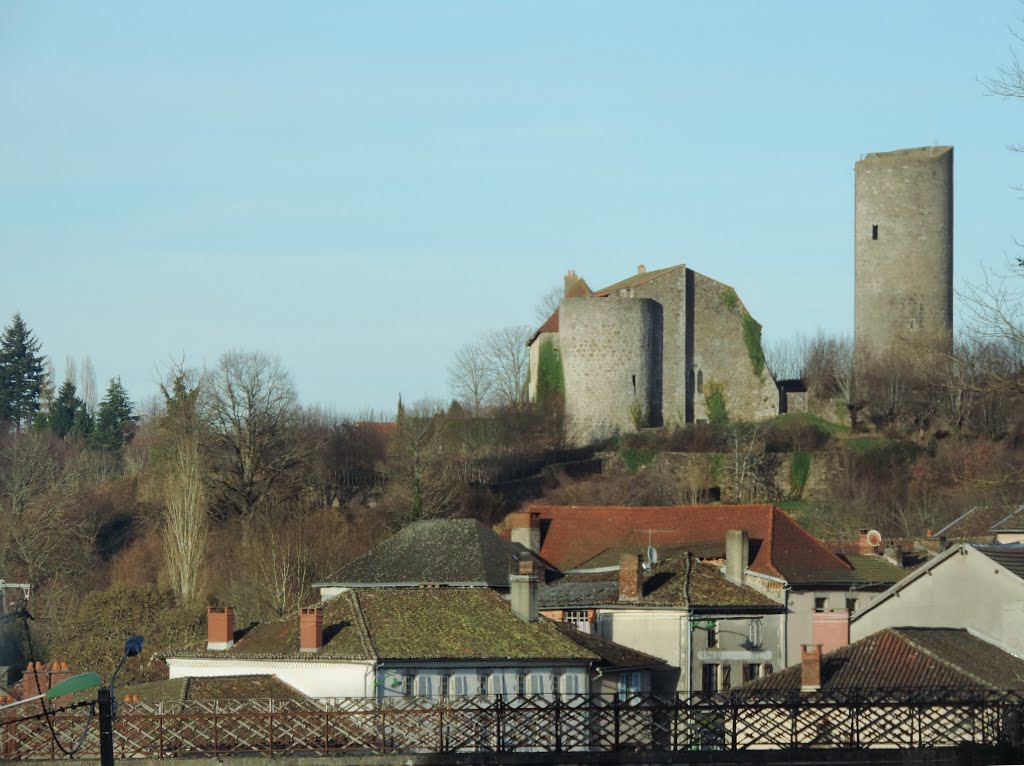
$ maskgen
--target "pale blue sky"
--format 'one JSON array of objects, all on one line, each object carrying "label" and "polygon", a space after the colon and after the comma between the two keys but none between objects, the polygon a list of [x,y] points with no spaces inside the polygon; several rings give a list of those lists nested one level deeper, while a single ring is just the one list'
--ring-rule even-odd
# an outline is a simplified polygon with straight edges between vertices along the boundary
[{"label": "pale blue sky", "polygon": [[1024,227],[1014,184],[1024,183],[1024,155],[1006,152],[1006,144],[1024,142],[1024,104],[986,97],[978,80],[1010,60],[1010,26],[1024,11],[1016,0],[980,2],[479,2],[64,2],[0,0],[0,322],[19,310],[62,370],[65,356],[91,355],[101,383],[118,374],[137,401],[155,393],[156,368],[176,356],[211,363],[228,348],[259,349],[282,357],[304,400],[355,413],[367,407],[392,410],[396,398],[447,397],[445,368],[454,350],[486,329],[533,321],[535,303],[572,267],[595,288],[627,276],[642,262],[652,269],[681,262],[735,287],[770,339],[805,330],[851,331],[853,303],[853,164],[863,153],[936,143],[956,146],[955,251],[957,281],[977,277],[980,263],[998,266]]}]

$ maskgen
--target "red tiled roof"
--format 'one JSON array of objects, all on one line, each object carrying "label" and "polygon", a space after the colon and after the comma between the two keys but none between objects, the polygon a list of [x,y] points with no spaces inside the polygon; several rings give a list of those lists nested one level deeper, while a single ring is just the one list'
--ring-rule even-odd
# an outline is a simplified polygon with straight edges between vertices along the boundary
[{"label": "red tiled roof", "polygon": [[[921,689],[954,688],[1003,690],[1024,688],[1024,662],[962,629],[938,628],[888,628],[822,657],[822,691],[841,691],[885,689]],[[801,687],[801,666],[797,665],[740,687],[744,689],[795,691]]]},{"label": "red tiled roof", "polygon": [[563,570],[572,569],[594,558],[606,549],[633,543],[647,544],[648,538],[655,546],[685,543],[707,543],[724,541],[727,529],[746,529],[752,541],[760,541],[749,567],[752,571],[797,583],[833,581],[852,572],[851,568],[777,507],[765,505],[713,505],[650,507],[606,506],[533,506],[529,510],[540,514],[542,538],[540,556]]}]

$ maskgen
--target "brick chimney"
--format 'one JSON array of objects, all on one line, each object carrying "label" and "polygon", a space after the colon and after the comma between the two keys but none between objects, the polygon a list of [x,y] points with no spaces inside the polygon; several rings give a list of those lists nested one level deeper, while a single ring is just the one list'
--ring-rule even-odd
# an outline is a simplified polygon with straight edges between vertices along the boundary
[{"label": "brick chimney", "polygon": [[740,585],[744,585],[745,573],[749,559],[749,536],[747,531],[731,529],[726,531],[726,578],[732,582]]},{"label": "brick chimney", "polygon": [[43,662],[29,662],[23,675],[22,682],[22,697],[25,698],[36,696],[45,692],[48,688],[47,671]]},{"label": "brick chimney", "polygon": [[539,567],[532,558],[523,558],[518,560],[516,572],[510,575],[510,599],[513,613],[521,619],[528,622],[538,622],[538,574]]},{"label": "brick chimney", "polygon": [[815,612],[812,617],[812,641],[821,647],[821,651],[826,654],[850,644],[849,613],[846,609],[827,612]]},{"label": "brick chimney", "polygon": [[643,573],[640,556],[632,554],[622,554],[619,567],[619,601],[639,601],[642,596]]},{"label": "brick chimney", "polygon": [[574,270],[569,270],[564,277],[564,295],[568,295],[575,283],[579,281],[579,277]]},{"label": "brick chimney", "polygon": [[[49,689],[73,676],[66,661],[56,661],[51,662],[47,687]],[[62,705],[71,701],[71,695],[66,695],[55,700],[53,704]]]},{"label": "brick chimney", "polygon": [[540,514],[536,512],[515,512],[508,515],[511,529],[511,541],[522,545],[532,552],[539,553],[541,542]]},{"label": "brick chimney", "polygon": [[820,690],[821,686],[822,656],[822,647],[818,644],[803,644],[801,655],[801,692],[814,692]]},{"label": "brick chimney", "polygon": [[231,648],[234,643],[234,607],[208,607],[208,650],[225,650]]},{"label": "brick chimney", "polygon": [[311,607],[300,609],[300,651],[305,653],[318,652],[323,648],[323,607]]},{"label": "brick chimney", "polygon": [[859,532],[857,544],[857,553],[860,555],[870,555],[875,553],[875,547],[869,541],[868,537],[869,529],[861,529]]},{"label": "brick chimney", "polygon": [[637,268],[637,274],[645,274],[647,270],[645,265],[643,264],[639,264]]}]

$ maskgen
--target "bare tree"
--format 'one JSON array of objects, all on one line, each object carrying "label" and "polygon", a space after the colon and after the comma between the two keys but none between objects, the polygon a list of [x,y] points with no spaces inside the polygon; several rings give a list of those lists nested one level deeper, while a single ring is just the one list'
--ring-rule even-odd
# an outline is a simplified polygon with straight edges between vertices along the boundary
[{"label": "bare tree", "polygon": [[449,385],[454,398],[477,416],[490,400],[495,387],[494,365],[489,357],[487,349],[479,342],[465,344],[456,352],[448,366],[448,375]]},{"label": "bare tree", "polygon": [[556,286],[547,291],[540,299],[535,307],[535,318],[538,325],[543,324],[559,307],[564,296],[564,288]]},{"label": "bare tree", "polygon": [[202,400],[202,413],[213,437],[214,481],[223,499],[230,507],[243,514],[251,513],[269,491],[277,487],[285,477],[316,446],[299,439],[300,412],[296,393],[289,374],[278,359],[259,352],[232,351],[222,355],[215,369],[209,373]]},{"label": "bare tree", "polygon": [[502,405],[518,405],[526,399],[529,368],[529,350],[526,344],[532,330],[527,325],[514,325],[486,333],[483,341],[492,375],[495,394],[498,403]]},{"label": "bare tree", "polygon": [[764,347],[765,360],[769,369],[777,380],[787,380],[798,379],[803,376],[807,350],[807,339],[799,333],[792,338],[779,340],[767,343]]},{"label": "bare tree", "polygon": [[202,394],[203,377],[179,364],[172,372],[169,382],[160,385],[165,398],[166,410],[160,424],[161,435],[160,454],[162,513],[161,525],[163,537],[166,571],[173,591],[185,601],[194,601],[201,593],[204,583],[204,566],[210,530],[208,501],[206,495],[206,471],[203,450],[203,426],[199,417],[199,399]]},{"label": "bare tree", "polygon": [[95,369],[89,355],[83,357],[79,373],[79,390],[88,414],[93,416],[98,401],[96,376]]},{"label": "bare tree", "polygon": [[726,429],[727,455],[727,469],[737,501],[744,502],[768,499],[774,491],[770,477],[770,457],[765,450],[766,425],[758,423],[732,423]]}]

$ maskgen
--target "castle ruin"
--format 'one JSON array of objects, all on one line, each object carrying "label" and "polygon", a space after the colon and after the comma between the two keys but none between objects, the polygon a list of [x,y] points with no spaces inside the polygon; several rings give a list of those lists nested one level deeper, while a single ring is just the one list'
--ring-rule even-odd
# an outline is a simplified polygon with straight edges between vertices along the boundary
[{"label": "castle ruin", "polygon": [[564,297],[559,309],[530,337],[530,399],[537,400],[542,347],[549,342],[563,368],[567,439],[580,445],[649,426],[677,425],[708,420],[708,395],[718,396],[731,418],[750,421],[779,414],[779,389],[764,361],[758,325],[732,288],[684,266],[680,265],[649,272],[641,265],[635,275],[595,292],[572,271],[566,276]]}]

